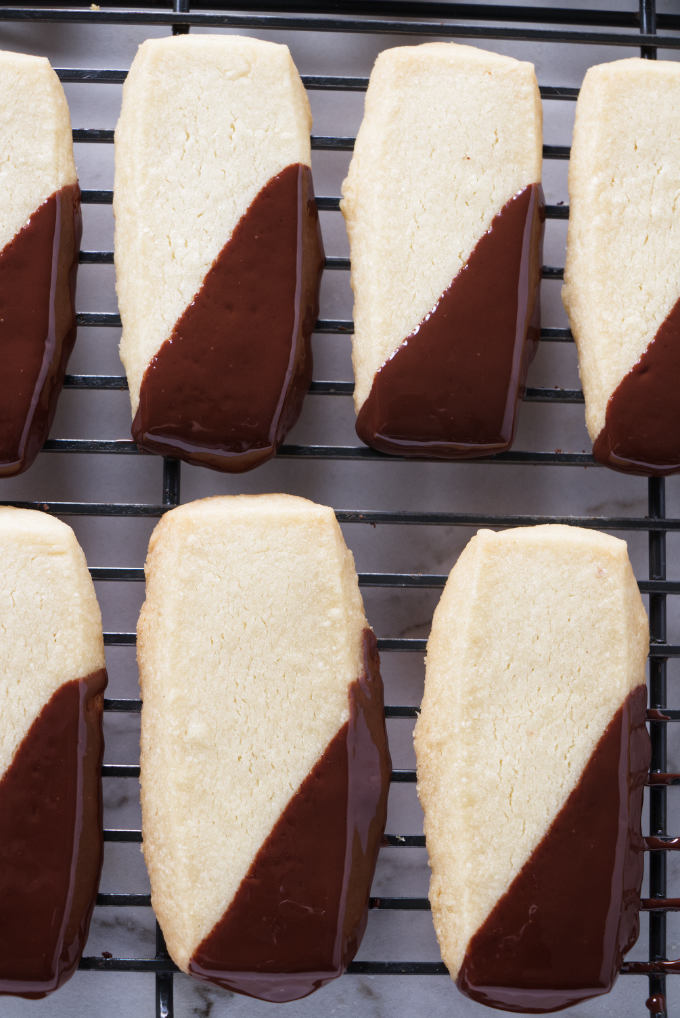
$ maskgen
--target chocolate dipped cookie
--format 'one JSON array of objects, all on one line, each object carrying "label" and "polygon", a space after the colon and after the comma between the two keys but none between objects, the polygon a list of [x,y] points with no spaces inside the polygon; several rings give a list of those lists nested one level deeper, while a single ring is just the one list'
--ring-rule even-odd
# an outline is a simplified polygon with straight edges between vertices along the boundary
[{"label": "chocolate dipped cookie", "polygon": [[152,901],[170,954],[182,971],[234,991],[275,1002],[300,999],[341,973],[357,951],[366,923],[369,891],[385,819],[390,763],[385,731],[382,686],[375,638],[365,618],[353,562],[331,509],[288,495],[218,496],[185,505],[168,513],[153,532],[146,565],[147,592],[138,627],[138,656],[143,699],[141,763],[143,846],[151,881]]},{"label": "chocolate dipped cookie", "polygon": [[75,288],[81,232],[80,196],[73,153],[70,116],[62,86],[46,58],[0,50],[0,147],[3,154],[0,166],[0,348],[2,352],[3,391],[0,403],[0,477],[19,474],[32,464],[48,436],[69,357],[76,339]]},{"label": "chocolate dipped cookie", "polygon": [[122,109],[115,136],[115,255],[118,297],[123,328],[120,352],[128,376],[135,442],[144,449],[224,471],[245,471],[271,457],[297,418],[311,380],[311,333],[318,314],[318,291],[323,255],[310,166],[310,109],[302,83],[286,46],[239,36],[187,35],[142,43],[125,83]]},{"label": "chocolate dipped cookie", "polygon": [[362,123],[343,190],[342,206],[350,241],[354,315],[353,355],[358,437],[385,453],[454,459],[489,455],[509,448],[514,434],[517,405],[538,334],[543,210],[541,182],[542,126],[540,98],[533,65],[474,48],[446,42],[388,49],[380,54],[371,73]]},{"label": "chocolate dipped cookie", "polygon": [[437,607],[428,644],[424,700],[415,733],[419,795],[425,812],[425,831],[431,870],[430,903],[443,958],[460,991],[482,1003],[514,1012],[551,1012],[610,990],[625,953],[637,939],[644,847],[640,825],[643,789],[651,756],[646,718],[645,662],[648,648],[648,623],[623,541],[594,531],[549,524],[494,533],[482,530],[471,540],[452,571]]},{"label": "chocolate dipped cookie", "polygon": [[38,998],[58,988],[77,968],[86,939],[99,881],[103,853],[101,787],[103,693],[106,682],[101,616],[85,559],[70,527],[45,513],[0,507],[0,736],[0,993]]},{"label": "chocolate dipped cookie", "polygon": [[650,61],[633,57],[589,68],[578,97],[569,173],[570,213],[563,299],[578,350],[580,374],[586,403],[586,422],[596,460],[623,472],[647,475],[666,475],[680,470],[680,286],[677,264],[680,256],[680,224],[677,213],[677,193],[680,176],[680,65],[673,61]]}]

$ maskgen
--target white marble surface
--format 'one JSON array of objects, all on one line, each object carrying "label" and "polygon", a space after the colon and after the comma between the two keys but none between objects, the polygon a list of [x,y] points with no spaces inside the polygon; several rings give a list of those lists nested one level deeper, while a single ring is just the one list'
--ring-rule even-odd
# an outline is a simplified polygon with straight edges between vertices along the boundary
[{"label": "white marble surface", "polygon": [[[382,462],[306,461],[277,459],[249,474],[231,477],[192,467],[182,467],[182,500],[222,492],[285,491],[304,495],[341,509],[440,510],[484,514],[643,516],[646,511],[647,482],[597,468]],[[153,457],[43,454],[25,476],[1,482],[1,499],[158,503],[161,495],[161,461]],[[450,1018],[482,1017],[484,1009],[459,995],[447,977],[367,977],[348,975],[306,1000],[281,1007],[282,1015],[331,1016],[441,1015]],[[153,1018],[155,981],[152,975],[80,972],[58,994],[40,1003],[0,998],[0,1018],[92,1018]],[[0,21],[0,47],[48,55],[56,67],[128,67],[139,41],[168,30],[96,25],[95,15],[91,25],[19,25]],[[475,527],[372,526],[358,523],[343,527],[360,571],[447,573]],[[301,73],[366,75],[381,48],[422,40],[403,36],[261,32],[262,36],[288,42]],[[428,912],[372,912],[360,959],[440,960]],[[128,438],[128,393],[64,391],[52,437]],[[92,565],[142,565],[153,519],[76,517],[70,519]],[[535,62],[541,84],[578,86],[588,65],[628,54],[619,48],[491,41],[487,47]],[[515,449],[581,451],[589,450],[581,406],[523,404]],[[86,953],[148,958],[154,955],[154,924],[150,908],[97,908]],[[368,618],[380,636],[426,636],[438,591],[365,589]],[[316,396],[307,399],[302,417],[291,436],[293,442],[356,444],[352,403],[348,397]],[[218,1018],[272,1014],[270,1006],[215,990],[178,975],[175,980],[175,1015]],[[375,894],[425,896],[428,876],[424,849],[390,848],[381,851],[374,887]],[[120,85],[67,84],[74,127],[113,128],[120,104]],[[363,94],[311,92],[315,134],[352,135],[362,113]],[[118,329],[82,327],[70,371],[121,374],[117,351]],[[107,843],[101,890],[143,892],[149,888],[138,845]],[[383,659],[387,703],[418,704],[422,692],[423,662],[419,654],[385,653]],[[529,385],[579,388],[573,343],[543,343],[530,372]],[[138,582],[100,582],[98,586],[107,631],[133,631],[144,590]],[[572,1009],[581,1018],[645,1015],[646,979],[625,975],[609,996]],[[105,824],[112,828],[137,827],[139,822],[138,787],[135,779],[105,779]],[[82,265],[78,285],[79,310],[116,310],[112,266]],[[106,714],[106,762],[132,763],[138,760],[138,717]],[[315,379],[351,379],[348,336],[321,335],[315,338]],[[110,188],[113,177],[112,145],[78,144],[75,151],[83,188]],[[395,785],[391,790],[388,831],[403,834],[423,831],[414,785]],[[109,648],[110,697],[138,695],[133,647]],[[322,285],[322,318],[351,318],[351,299],[347,272],[328,272]],[[337,194],[350,153],[316,151],[313,162],[317,194]],[[110,249],[113,241],[110,206],[85,205],[83,249]],[[545,142],[569,145],[574,102],[545,101]],[[412,767],[411,721],[388,721],[394,766]],[[347,255],[347,241],[339,212],[321,213],[327,255]],[[566,161],[547,161],[544,179],[548,203],[566,202]],[[547,221],[545,264],[563,265],[566,223]],[[543,282],[544,326],[565,326],[557,282]],[[647,534],[625,532],[638,578],[647,577]],[[669,956],[680,954],[680,919],[669,917]],[[669,643],[680,643],[676,598],[669,598]],[[669,578],[678,577],[678,537],[668,536]],[[678,480],[667,483],[669,516],[678,516]],[[669,706],[675,706],[677,663],[669,663]],[[676,832],[678,790],[669,790],[671,831]],[[680,980],[669,979],[668,1005],[679,1004]],[[643,916],[641,938],[631,957],[645,957],[647,922]],[[680,765],[674,727],[670,727],[671,767]],[[670,890],[678,886],[678,865],[670,859]],[[634,11],[636,4],[596,4]]]}]

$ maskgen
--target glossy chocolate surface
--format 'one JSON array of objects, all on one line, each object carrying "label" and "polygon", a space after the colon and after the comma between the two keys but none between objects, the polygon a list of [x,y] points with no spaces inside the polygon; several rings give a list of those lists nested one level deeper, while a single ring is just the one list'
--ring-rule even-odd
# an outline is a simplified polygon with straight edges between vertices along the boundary
[{"label": "glossy chocolate surface", "polygon": [[366,925],[369,891],[384,826],[391,767],[384,722],[383,691],[375,635],[367,629],[364,636],[364,674],[349,688],[350,716],[295,794],[261,848],[228,909],[191,958],[190,974],[236,991],[270,1001],[289,1001],[305,996],[341,973],[357,951]]},{"label": "glossy chocolate surface", "polygon": [[63,684],[52,696],[30,728],[0,782],[0,993],[36,998],[55,990],[74,973],[86,940],[98,886],[103,854],[102,834],[101,765],[103,752],[102,715],[106,673],[103,669],[84,678]]},{"label": "glossy chocolate surface", "polygon": [[640,828],[643,789],[650,761],[650,742],[645,726],[646,687],[634,689],[613,718],[591,756],[578,783],[537,848],[470,942],[457,979],[459,989],[481,1003],[511,1011],[536,1013],[560,1009],[611,990],[624,954],[634,943],[639,933],[639,893],[643,873],[644,845]]},{"label": "glossy chocolate surface", "polygon": [[311,381],[312,365],[310,337],[318,315],[318,290],[324,258],[310,168],[295,163],[270,180],[255,198],[206,275],[203,285],[145,371],[131,433],[138,445],[147,450],[231,473],[247,470],[271,458],[298,416]]},{"label": "glossy chocolate surface", "polygon": [[677,396],[680,386],[680,299],[675,305],[640,359],[623,379],[609,399],[606,410],[605,425],[593,444],[593,455],[597,461],[626,473],[660,476],[680,471],[680,401]]},{"label": "glossy chocolate surface", "polygon": [[76,338],[75,289],[81,230],[80,191],[77,184],[63,187],[44,201],[15,236],[0,252],[0,348],[3,366],[3,391],[0,403],[0,477],[18,474],[30,466],[47,438],[54,416],[68,360]]},{"label": "glossy chocolate surface", "polygon": [[523,392],[526,373],[540,333],[539,289],[541,272],[544,208],[541,184],[531,184],[508,201],[476,245],[468,260],[429,314],[374,376],[371,392],[359,411],[356,432],[365,443],[387,453],[448,459],[474,458],[507,450],[513,441],[518,401]]}]

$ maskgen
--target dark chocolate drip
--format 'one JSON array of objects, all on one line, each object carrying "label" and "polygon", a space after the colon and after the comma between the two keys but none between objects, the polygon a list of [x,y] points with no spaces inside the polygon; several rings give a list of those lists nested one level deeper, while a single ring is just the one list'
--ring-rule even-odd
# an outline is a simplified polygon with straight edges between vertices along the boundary
[{"label": "dark chocolate drip", "polygon": [[662,838],[653,836],[649,836],[645,838],[646,847],[651,851],[680,851],[680,837],[674,837]]},{"label": "dark chocolate drip", "polygon": [[647,784],[651,786],[670,786],[678,784],[680,780],[680,774],[677,772],[664,772],[652,771],[648,777]]},{"label": "dark chocolate drip", "polygon": [[349,688],[350,716],[295,794],[258,853],[226,912],[195,952],[188,967],[191,974],[227,988],[262,999],[279,1002],[300,999],[341,973],[357,951],[366,925],[370,887],[385,820],[391,767],[384,722],[383,693],[375,635],[367,629],[364,636],[364,674]]},{"label": "dark chocolate drip", "polygon": [[647,962],[637,961],[631,961],[624,963],[625,971],[630,974],[644,974],[649,975],[676,974],[680,973],[680,959],[659,959]]},{"label": "dark chocolate drip", "polygon": [[297,419],[311,381],[312,365],[310,338],[318,313],[318,289],[324,259],[310,167],[295,163],[270,180],[252,202],[206,275],[202,286],[145,372],[132,431],[135,441],[144,449],[224,471],[237,472],[247,470],[270,458]]},{"label": "dark chocolate drip", "polygon": [[665,711],[657,708],[649,708],[647,711],[647,721],[658,721],[662,722],[671,721],[672,717]]},{"label": "dark chocolate drip", "polygon": [[641,357],[619,384],[608,400],[604,426],[593,446],[593,455],[597,461],[626,473],[661,476],[680,471],[680,402],[677,395],[680,382],[680,300],[678,300]]},{"label": "dark chocolate drip", "polygon": [[103,752],[102,717],[106,672],[101,670],[81,679],[65,683],[54,693],[31,726],[0,782],[0,993],[39,998],[61,986],[76,970],[86,940],[101,870],[103,846],[102,842],[101,765]]},{"label": "dark chocolate drip", "polygon": [[459,989],[482,1004],[513,1011],[536,1013],[560,1009],[611,990],[624,954],[637,940],[644,845],[640,829],[643,789],[650,758],[650,742],[645,726],[646,687],[634,689],[607,727],[575,787],[537,848],[470,942],[457,979]]},{"label": "dark chocolate drip", "polygon": [[3,393],[0,402],[0,476],[11,476],[20,473],[31,465],[46,440],[53,420],[67,365],[76,337],[75,302],[76,275],[82,226],[79,188],[77,184],[63,187],[44,201],[15,236],[0,252],[0,357],[3,363]]},{"label": "dark chocolate drip", "polygon": [[646,1006],[652,1016],[662,1016],[666,1014],[666,1004],[665,997],[661,994],[656,994],[649,997],[646,1002]]},{"label": "dark chocolate drip", "polygon": [[680,911],[680,898],[663,897],[661,898],[648,898],[642,899],[642,907],[645,911],[652,912],[657,912]]},{"label": "dark chocolate drip", "polygon": [[531,184],[508,201],[475,246],[470,257],[435,306],[375,375],[370,393],[359,412],[356,427],[359,438],[383,452],[412,456],[458,459],[489,455],[507,449],[513,441],[517,408],[540,329],[539,290],[541,270],[544,208],[541,184]]}]

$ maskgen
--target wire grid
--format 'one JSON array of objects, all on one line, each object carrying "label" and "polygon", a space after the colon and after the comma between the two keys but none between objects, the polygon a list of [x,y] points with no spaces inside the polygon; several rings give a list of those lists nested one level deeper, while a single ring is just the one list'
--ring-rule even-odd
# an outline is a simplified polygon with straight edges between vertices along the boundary
[{"label": "wire grid", "polygon": [[[176,0],[173,5],[152,3],[130,10],[106,9],[95,12],[98,25],[166,25],[177,35],[195,26],[335,32],[355,32],[464,39],[497,39],[638,47],[645,58],[654,59],[658,48],[680,50],[680,36],[659,33],[680,31],[680,15],[657,13],[655,0],[640,0],[639,11],[624,12],[399,0],[339,0],[328,4],[240,2],[238,14],[217,10],[215,5]],[[667,899],[667,850],[680,847],[667,831],[667,786],[680,783],[680,774],[667,774],[667,724],[680,719],[680,710],[666,709],[666,674],[668,657],[680,657],[680,646],[666,643],[666,596],[680,593],[680,583],[666,579],[666,534],[680,529],[680,519],[666,518],[664,479],[649,479],[647,516],[573,516],[346,510],[336,512],[340,522],[473,526],[511,526],[561,522],[608,529],[647,532],[649,579],[638,584],[649,597],[650,633],[650,724],[652,751],[649,796],[649,898],[643,900],[643,909],[649,912],[648,962],[624,962],[623,973],[648,974],[650,996],[665,997],[667,975],[675,970],[666,960],[666,912],[680,908],[680,899]],[[73,502],[11,502],[68,516],[157,516],[180,503],[180,463],[164,459],[161,500],[156,504]],[[173,966],[157,925],[154,959],[84,956],[80,967],[87,970],[155,973],[157,1018],[173,1018]],[[386,461],[381,454],[359,445],[284,444],[279,458]],[[84,5],[65,8],[34,6],[0,8],[0,21],[92,22],[93,13]],[[359,574],[362,587],[441,589],[447,577],[442,574],[378,572]],[[131,440],[49,439],[44,451],[135,455],[139,452]],[[592,465],[589,453],[512,450],[487,461],[511,464]],[[416,975],[446,974],[441,962],[354,961],[348,973]],[[61,82],[121,83],[126,76],[123,69],[58,68]],[[67,375],[66,388],[85,390],[125,390],[127,381],[120,375]],[[367,78],[302,75],[308,90],[365,91]],[[524,401],[538,403],[582,403],[582,393],[575,389],[528,388]],[[370,900],[373,909],[427,910],[427,898],[383,897]],[[151,906],[147,894],[101,893],[97,906]],[[142,568],[91,567],[94,580],[143,580]],[[425,651],[425,639],[401,636],[379,639],[381,651]],[[121,326],[118,314],[96,311],[78,313],[79,326]],[[312,136],[313,150],[352,151],[353,137]],[[310,392],[319,395],[352,395],[351,381],[313,381]],[[113,131],[87,127],[73,131],[74,142],[112,143]],[[352,321],[325,318],[317,323],[316,333],[350,334]],[[103,834],[107,842],[141,842],[138,829],[106,829]],[[541,87],[542,99],[575,100],[578,90],[557,85]],[[106,698],[107,712],[140,712],[139,699]],[[386,846],[424,847],[423,835],[385,835]],[[138,765],[104,764],[103,777],[138,777]],[[83,250],[80,263],[112,264],[112,251]],[[416,706],[387,704],[386,718],[416,718]],[[111,204],[111,190],[83,190],[83,203]],[[106,646],[134,645],[133,632],[106,632]],[[547,342],[570,341],[568,328],[543,328],[540,337]],[[544,145],[545,159],[568,160],[568,146]],[[321,195],[316,199],[320,210],[338,210],[338,195]],[[394,770],[393,783],[416,782],[413,769]],[[348,270],[348,258],[328,257],[326,271]],[[568,207],[548,204],[547,218],[567,219]],[[563,269],[544,265],[543,279],[560,280]],[[654,1013],[665,1017],[664,1003]]]}]

